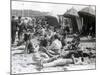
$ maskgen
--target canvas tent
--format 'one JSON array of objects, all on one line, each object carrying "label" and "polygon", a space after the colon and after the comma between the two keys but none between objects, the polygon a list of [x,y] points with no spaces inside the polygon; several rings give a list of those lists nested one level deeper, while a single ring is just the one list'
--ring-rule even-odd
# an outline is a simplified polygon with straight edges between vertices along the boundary
[{"label": "canvas tent", "polygon": [[67,18],[70,18],[71,20],[73,30],[74,34],[76,32],[81,32],[82,26],[81,21],[78,14],[77,10],[73,8],[72,8],[68,10],[64,13],[64,15],[63,16]]},{"label": "canvas tent", "polygon": [[95,11],[91,6],[84,8],[78,12],[80,14],[78,15],[83,15],[88,16],[95,17],[96,12]]},{"label": "canvas tent", "polygon": [[51,14],[53,13],[50,13],[46,15],[45,16],[47,22],[50,26],[59,27],[60,25],[58,21],[58,19],[57,15]]},{"label": "canvas tent", "polygon": [[86,34],[85,35],[89,34],[90,30],[91,27],[92,29],[92,33],[95,34],[95,27],[96,29],[95,25],[96,27],[95,21],[96,23],[95,18],[96,20],[95,10],[90,6],[85,8],[84,8],[78,12],[81,18],[83,18],[83,25],[82,30],[82,34]]}]

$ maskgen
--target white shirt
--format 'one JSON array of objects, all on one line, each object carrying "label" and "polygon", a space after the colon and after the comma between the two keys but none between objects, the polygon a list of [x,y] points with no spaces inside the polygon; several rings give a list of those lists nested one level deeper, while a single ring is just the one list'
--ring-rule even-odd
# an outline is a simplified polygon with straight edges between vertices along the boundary
[{"label": "white shirt", "polygon": [[62,45],[61,41],[60,41],[57,39],[55,39],[52,43],[50,47],[50,49],[61,49]]},{"label": "white shirt", "polygon": [[42,34],[45,35],[46,33],[44,28],[42,28]]}]

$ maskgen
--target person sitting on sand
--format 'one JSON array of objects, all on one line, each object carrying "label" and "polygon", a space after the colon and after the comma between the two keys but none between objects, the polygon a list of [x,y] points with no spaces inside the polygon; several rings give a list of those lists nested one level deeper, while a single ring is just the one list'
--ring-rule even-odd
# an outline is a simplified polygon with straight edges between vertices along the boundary
[{"label": "person sitting on sand", "polygon": [[64,50],[66,49],[60,49],[62,48],[62,44],[61,41],[60,41],[58,36],[56,34],[53,39],[52,44],[48,47],[39,48],[39,49],[35,54],[34,52],[32,59],[33,57],[33,61],[36,59],[38,59],[36,63],[41,65],[38,65],[38,68],[51,67],[57,66],[61,66],[62,64],[62,66],[70,64],[76,64],[78,60],[76,62],[75,55],[76,55],[78,54],[73,51],[66,50],[68,51]]},{"label": "person sitting on sand", "polygon": [[[53,39],[52,37],[52,42],[50,46],[47,46],[46,43],[47,43],[46,39],[42,40],[40,43],[40,47],[39,51],[41,51],[41,52],[46,54],[46,56],[47,54],[49,58],[51,58],[60,54],[60,49],[61,51],[62,44],[57,35],[55,35]],[[46,49],[43,50],[44,47]],[[41,47],[42,44],[42,48]]]},{"label": "person sitting on sand", "polygon": [[54,35],[54,38],[51,39],[53,40],[51,45],[48,47],[48,52],[49,50],[50,54],[54,54],[55,55],[59,54],[60,51],[62,47],[62,44],[59,37],[57,36],[59,35]]},{"label": "person sitting on sand", "polygon": [[74,34],[74,37],[72,41],[71,40],[71,45],[72,49],[76,50],[77,49],[79,44],[80,44],[80,39],[78,35],[76,34]]}]

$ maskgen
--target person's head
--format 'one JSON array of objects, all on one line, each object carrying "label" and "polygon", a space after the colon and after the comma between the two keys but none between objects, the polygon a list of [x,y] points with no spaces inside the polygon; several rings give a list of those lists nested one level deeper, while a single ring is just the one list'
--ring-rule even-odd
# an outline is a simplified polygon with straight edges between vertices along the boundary
[{"label": "person's head", "polygon": [[26,18],[25,16],[25,20],[28,20],[27,16]]},{"label": "person's head", "polygon": [[12,16],[12,20],[16,19],[15,18],[15,16]]},{"label": "person's head", "polygon": [[12,18],[15,18],[15,16],[12,16]]},{"label": "person's head", "polygon": [[21,16],[19,16],[18,19],[21,19]]},{"label": "person's head", "polygon": [[54,39],[59,39],[60,41],[60,37],[58,35],[54,35]]},{"label": "person's head", "polygon": [[44,38],[48,37],[46,36],[48,35],[44,34]]}]

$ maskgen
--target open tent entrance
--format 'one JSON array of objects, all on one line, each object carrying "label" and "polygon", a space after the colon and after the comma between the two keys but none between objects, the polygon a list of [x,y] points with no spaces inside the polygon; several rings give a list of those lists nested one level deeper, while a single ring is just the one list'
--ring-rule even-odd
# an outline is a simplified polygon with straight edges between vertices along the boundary
[{"label": "open tent entrance", "polygon": [[64,16],[66,18],[67,18],[71,19],[70,24],[71,24],[73,33],[77,33],[81,32],[82,28],[82,24],[79,16],[77,10],[76,10],[73,8],[72,8],[68,10],[64,13],[63,17]]},{"label": "open tent entrance", "polygon": [[95,18],[96,20],[95,10],[93,10],[90,6],[85,8],[84,8],[78,12],[80,16],[83,20],[82,34],[83,35],[89,35],[94,36],[96,28],[96,22]]},{"label": "open tent entrance", "polygon": [[79,32],[77,22],[76,17],[71,17],[71,25],[73,29],[74,34],[75,33]]}]

